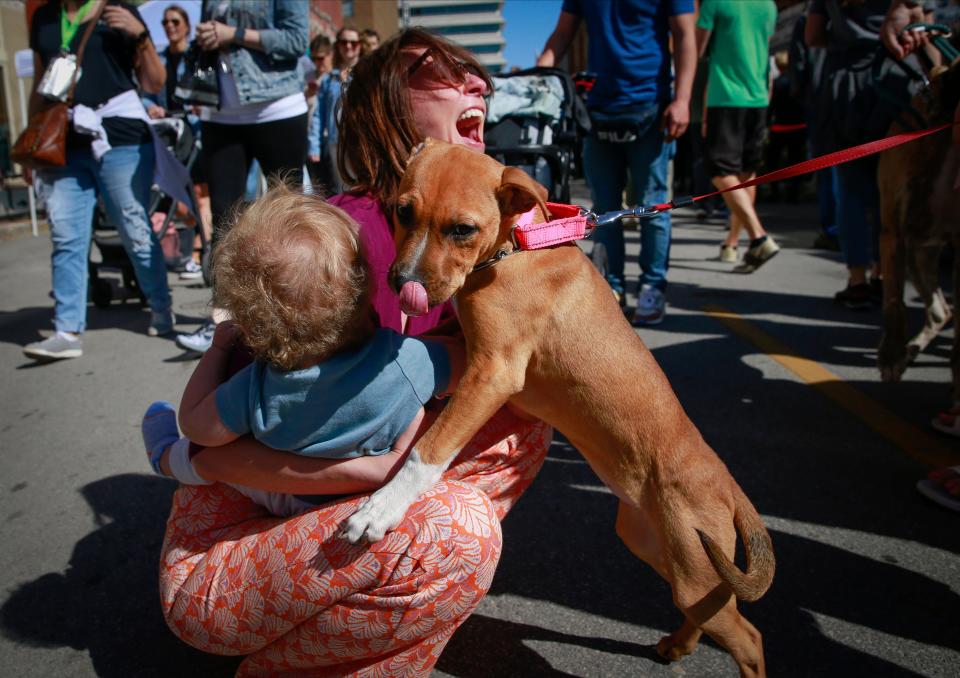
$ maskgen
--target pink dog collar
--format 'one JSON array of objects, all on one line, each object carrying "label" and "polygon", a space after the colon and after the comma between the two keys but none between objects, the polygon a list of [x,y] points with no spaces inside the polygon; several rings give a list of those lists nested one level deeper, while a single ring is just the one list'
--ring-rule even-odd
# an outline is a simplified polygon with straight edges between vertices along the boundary
[{"label": "pink dog collar", "polygon": [[552,220],[541,223],[533,223],[536,207],[521,216],[514,228],[513,234],[516,245],[522,250],[540,249],[584,238],[593,228],[589,225],[588,214],[578,206],[555,203],[545,203]]},{"label": "pink dog collar", "polygon": [[521,215],[512,230],[514,249],[500,249],[491,257],[476,265],[473,270],[475,272],[493,266],[507,256],[525,250],[542,249],[587,237],[592,231],[595,225],[591,220],[592,213],[577,206],[546,202],[549,214],[554,219],[541,223],[533,223],[536,207]]}]

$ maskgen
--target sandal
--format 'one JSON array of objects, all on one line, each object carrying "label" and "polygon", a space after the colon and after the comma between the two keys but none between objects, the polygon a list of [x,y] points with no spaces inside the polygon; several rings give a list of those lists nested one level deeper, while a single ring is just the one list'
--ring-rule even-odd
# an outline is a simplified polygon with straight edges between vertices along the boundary
[{"label": "sandal", "polygon": [[929,472],[928,478],[918,481],[917,488],[920,493],[941,506],[960,513],[960,466],[954,466]]}]

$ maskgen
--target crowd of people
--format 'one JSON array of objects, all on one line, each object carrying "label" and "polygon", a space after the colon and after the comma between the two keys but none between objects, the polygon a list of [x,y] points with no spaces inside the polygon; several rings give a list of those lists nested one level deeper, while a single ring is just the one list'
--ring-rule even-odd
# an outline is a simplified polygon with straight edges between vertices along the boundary
[{"label": "crowd of people", "polygon": [[[38,173],[51,223],[55,335],[23,349],[35,360],[79,357],[85,323],[90,222],[98,195],[117,224],[151,310],[148,335],[171,335],[175,322],[162,249],[147,213],[155,157],[150,120],[182,113],[202,141],[194,219],[209,230],[213,253],[211,318],[197,332],[176,337],[178,344],[202,356],[178,410],[160,401],[147,409],[142,428],[148,459],[156,472],[179,479],[161,557],[161,598],[167,623],[182,640],[208,652],[246,655],[238,676],[335,667],[337,671],[424,675],[488,589],[501,549],[499,523],[537,474],[552,436],[549,427],[510,409],[499,411],[460,453],[428,498],[420,497],[385,543],[349,545],[338,535],[342,521],[393,473],[457,380],[464,348],[449,336],[454,313],[449,303],[408,318],[387,281],[395,246],[388,217],[406,160],[427,136],[483,151],[482,129],[463,132],[463,112],[485,108],[493,80],[470,51],[420,28],[404,29],[381,44],[377,32],[344,26],[334,35],[310,35],[306,4],[297,0],[205,1],[191,42],[189,13],[172,4],[162,18],[169,45],[158,53],[136,7],[122,2],[63,0],[43,5],[33,17],[29,36],[39,74],[61,53],[75,50],[86,21],[96,20],[73,101],[95,110],[100,130],[70,130],[67,166]],[[567,0],[537,62],[551,67],[563,59],[581,23],[589,35],[589,67],[598,77],[586,100],[593,126],[582,146],[584,169],[596,212],[621,209],[626,189],[637,204],[667,203],[677,138],[689,138],[693,186],[727,189],[755,177],[763,165],[770,110],[780,133],[801,132],[818,155],[883,135],[898,111],[888,102],[908,99],[915,86],[902,64],[927,48],[920,36],[900,31],[930,8],[909,0],[811,1],[794,58],[777,63],[800,117],[772,104],[769,44],[777,19],[774,0],[750,3],[725,0],[624,0],[615,4]],[[836,300],[853,309],[868,305],[877,279],[875,160],[862,159],[820,177],[835,190],[822,216],[825,235],[833,224],[850,276]],[[654,325],[665,320],[672,221],[666,212],[641,222],[636,325]],[[754,189],[722,193],[729,225],[718,256],[749,275],[774,258],[780,248],[759,220]],[[184,103],[178,87],[190,76],[194,51],[208,55],[217,79],[218,105],[196,108]],[[594,238],[607,249],[610,289],[623,301],[627,290],[623,225],[600,227]],[[884,42],[891,65],[882,72],[888,97],[860,105],[877,90],[858,78]],[[924,485],[960,506],[958,474],[943,470]],[[244,208],[253,169],[282,184]],[[182,273],[197,276],[200,262],[191,258]],[[271,603],[280,590],[291,604],[281,609]],[[356,614],[366,619],[362,628],[342,622]],[[742,257],[737,252],[742,231],[749,239]]]}]

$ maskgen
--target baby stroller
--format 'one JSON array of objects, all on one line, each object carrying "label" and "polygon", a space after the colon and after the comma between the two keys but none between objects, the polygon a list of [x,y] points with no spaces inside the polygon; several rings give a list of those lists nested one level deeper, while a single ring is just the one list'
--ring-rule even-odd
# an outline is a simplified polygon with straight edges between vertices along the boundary
[{"label": "baby stroller", "polygon": [[[123,299],[137,297],[142,305],[146,305],[146,299],[137,282],[133,267],[123,246],[120,235],[103,206],[102,200],[98,200],[93,219],[93,241],[100,255],[100,261],[89,260],[90,291],[93,303],[100,308],[107,308],[114,298],[114,287],[109,277],[102,276],[105,271],[119,272],[124,293]],[[204,252],[207,247],[203,230],[198,219],[195,227],[188,227],[174,222],[175,206],[173,199],[154,184],[146,211],[149,220],[159,212],[166,213],[158,234],[161,243],[173,228],[179,237],[174,253],[165,256],[167,267],[175,269],[183,264],[181,252],[192,250],[195,235],[199,236]],[[175,157],[189,172],[198,158],[200,151],[200,142],[183,115],[174,114],[170,117],[149,121],[159,137]],[[188,190],[193,193],[192,182]]]},{"label": "baby stroller", "polygon": [[550,200],[569,204],[570,196],[569,183],[574,163],[583,135],[591,129],[589,115],[570,75],[561,69],[536,67],[494,77],[494,90],[489,101],[484,138],[487,153],[502,163],[521,168],[548,189]]}]

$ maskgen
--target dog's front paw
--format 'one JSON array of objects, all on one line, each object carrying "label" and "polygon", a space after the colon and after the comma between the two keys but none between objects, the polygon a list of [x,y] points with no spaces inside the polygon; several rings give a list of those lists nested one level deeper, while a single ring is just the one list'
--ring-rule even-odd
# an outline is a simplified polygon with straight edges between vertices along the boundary
[{"label": "dog's front paw", "polygon": [[388,531],[396,527],[403,519],[407,506],[391,505],[389,498],[379,491],[371,495],[368,499],[346,522],[344,530],[344,537],[350,542],[355,544],[363,540],[373,543],[381,540]]}]

